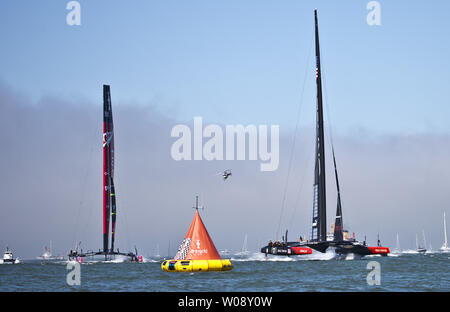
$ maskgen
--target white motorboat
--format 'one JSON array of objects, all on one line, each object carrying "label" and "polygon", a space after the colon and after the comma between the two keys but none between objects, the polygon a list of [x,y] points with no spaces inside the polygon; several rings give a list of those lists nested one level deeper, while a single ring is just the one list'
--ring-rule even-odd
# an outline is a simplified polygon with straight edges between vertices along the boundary
[{"label": "white motorboat", "polygon": [[19,259],[15,258],[14,259],[13,253],[8,249],[10,248],[6,247],[6,250],[3,255],[2,262],[4,264],[16,264],[20,262]]}]

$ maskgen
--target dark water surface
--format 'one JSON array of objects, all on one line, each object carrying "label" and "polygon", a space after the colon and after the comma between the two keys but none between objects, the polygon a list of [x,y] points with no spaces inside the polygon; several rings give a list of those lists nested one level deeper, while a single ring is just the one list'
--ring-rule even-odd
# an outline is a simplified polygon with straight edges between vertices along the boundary
[{"label": "dark water surface", "polygon": [[[209,291],[290,292],[315,291],[450,291],[450,254],[433,253],[429,254],[403,254],[386,257],[376,257],[354,260],[340,260],[330,259],[326,254],[305,258],[270,258],[266,262],[263,255],[255,253],[247,256],[231,257],[235,269],[229,272],[169,273],[161,271],[160,261],[149,259],[141,264],[121,262],[117,263],[103,262],[85,263],[81,264],[81,286],[69,286],[66,281],[66,277],[69,272],[66,261],[44,262],[37,260],[25,260],[16,265],[0,265],[0,291],[130,291],[167,292],[187,291],[202,292]],[[365,267],[371,261],[378,261],[381,267],[381,285],[369,286],[366,279],[370,270]]]}]

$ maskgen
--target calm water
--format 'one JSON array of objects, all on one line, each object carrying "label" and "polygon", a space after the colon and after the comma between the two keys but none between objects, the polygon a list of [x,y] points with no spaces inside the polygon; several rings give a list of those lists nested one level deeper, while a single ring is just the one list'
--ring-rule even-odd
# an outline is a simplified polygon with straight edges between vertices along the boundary
[{"label": "calm water", "polygon": [[[450,291],[450,254],[435,253],[422,255],[412,253],[386,257],[374,257],[356,260],[340,260],[330,259],[333,255],[327,254],[312,255],[308,258],[270,258],[266,262],[263,255],[255,253],[247,256],[231,256],[235,268],[229,272],[175,273],[161,272],[159,261],[148,259],[143,264],[127,263],[113,263],[109,262],[83,263],[81,267],[81,286],[70,286],[66,285],[67,262],[42,262],[38,260],[23,261],[16,265],[0,265],[0,291],[181,291],[272,291],[276,292],[321,291]],[[366,276],[371,271],[365,268],[370,261],[378,261],[381,266],[381,286],[367,286]]]}]

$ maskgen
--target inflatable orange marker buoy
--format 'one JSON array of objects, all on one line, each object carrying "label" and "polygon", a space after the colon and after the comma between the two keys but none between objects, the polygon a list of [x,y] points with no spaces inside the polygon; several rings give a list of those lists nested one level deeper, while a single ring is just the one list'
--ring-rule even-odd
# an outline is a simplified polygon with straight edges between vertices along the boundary
[{"label": "inflatable orange marker buoy", "polygon": [[222,259],[217,251],[199,214],[198,209],[198,195],[197,198],[196,213],[185,237],[179,248],[175,258],[171,260],[165,260],[161,265],[161,270],[168,272],[195,272],[218,271],[228,271],[232,269],[233,265],[229,259]]}]

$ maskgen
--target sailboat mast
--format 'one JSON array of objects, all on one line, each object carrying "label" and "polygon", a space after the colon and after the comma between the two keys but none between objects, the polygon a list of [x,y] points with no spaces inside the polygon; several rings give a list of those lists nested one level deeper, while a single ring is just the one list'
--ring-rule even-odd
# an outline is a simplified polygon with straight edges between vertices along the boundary
[{"label": "sailboat mast", "polygon": [[247,251],[247,234],[245,234],[244,240],[242,248],[242,250],[240,251],[245,252]]},{"label": "sailboat mast", "polygon": [[111,101],[110,89],[110,85],[103,85],[103,92],[104,103],[103,108],[103,250],[106,254],[108,252],[109,230],[111,207],[111,180],[113,176],[114,147],[113,130],[113,125]]},{"label": "sailboat mast", "polygon": [[312,235],[311,239],[314,241],[326,241],[326,194],[325,171],[324,133],[323,110],[322,89],[321,74],[320,55],[319,38],[317,10],[314,11],[315,19],[315,41],[316,63],[316,74],[317,96],[317,110],[316,115],[317,119],[316,132],[316,150],[315,169],[314,192],[312,230]]},{"label": "sailboat mast", "polygon": [[447,233],[446,223],[446,219],[445,212],[444,213],[444,243],[443,247],[446,248],[448,248]]},{"label": "sailboat mast", "polygon": [[425,233],[423,229],[422,231],[424,246],[425,249],[426,247],[426,242]]}]

